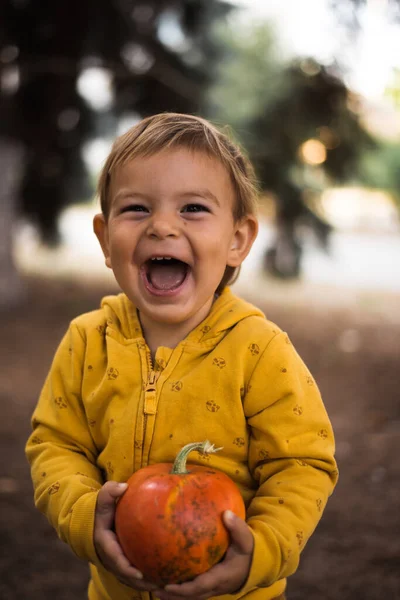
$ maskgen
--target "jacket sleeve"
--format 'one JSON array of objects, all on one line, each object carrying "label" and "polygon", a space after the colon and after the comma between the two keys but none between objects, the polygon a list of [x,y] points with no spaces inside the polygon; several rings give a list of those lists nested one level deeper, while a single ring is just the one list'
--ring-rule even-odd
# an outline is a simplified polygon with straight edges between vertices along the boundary
[{"label": "jacket sleeve", "polygon": [[82,375],[86,344],[77,326],[72,323],[56,352],[53,363],[32,418],[33,431],[28,440],[26,447],[26,454],[31,466],[35,505],[45,515],[56,530],[59,537],[68,544],[79,557],[94,563],[98,562],[93,543],[94,515],[98,489],[102,486],[102,475],[96,464],[97,451],[90,432],[81,396]]},{"label": "jacket sleeve", "polygon": [[252,531],[255,543],[252,564],[248,579],[241,593],[257,587],[268,587],[277,580],[293,574],[298,566],[300,553],[319,522],[328,499],[334,488],[338,475],[334,454],[334,440],[332,428],[315,381],[293,347],[286,333],[281,332],[272,339],[256,366],[250,380],[244,402],[244,409],[250,430],[249,463],[251,472],[258,485],[258,489],[248,508],[247,521]]}]

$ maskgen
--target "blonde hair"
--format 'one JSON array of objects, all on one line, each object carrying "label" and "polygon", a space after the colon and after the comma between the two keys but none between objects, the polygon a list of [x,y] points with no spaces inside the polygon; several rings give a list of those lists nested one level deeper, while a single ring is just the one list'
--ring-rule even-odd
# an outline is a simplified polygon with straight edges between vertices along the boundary
[{"label": "blonde hair", "polygon": [[[202,152],[219,160],[229,173],[234,190],[236,199],[234,206],[233,215],[236,223],[248,215],[255,215],[257,211],[257,204],[258,192],[253,167],[238,145],[230,139],[229,135],[222,131],[205,119],[193,115],[173,113],[162,113],[145,118],[115,140],[113,145],[100,174],[97,187],[97,192],[104,217],[108,218],[110,206],[109,189],[111,177],[116,168],[137,157],[144,157],[153,155],[164,150],[182,147],[195,152]],[[221,292],[225,286],[236,281],[240,269],[228,266],[217,290],[217,294]]]}]

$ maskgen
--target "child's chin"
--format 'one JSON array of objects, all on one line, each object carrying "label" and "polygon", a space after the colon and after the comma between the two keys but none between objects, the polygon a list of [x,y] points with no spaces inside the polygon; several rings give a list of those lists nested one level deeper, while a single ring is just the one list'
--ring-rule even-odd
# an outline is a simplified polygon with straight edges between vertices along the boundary
[{"label": "child's chin", "polygon": [[185,312],[182,311],[181,307],[171,306],[162,306],[152,311],[145,311],[149,320],[150,318],[152,322],[164,325],[171,325],[178,326],[182,323],[184,323],[187,317]]}]

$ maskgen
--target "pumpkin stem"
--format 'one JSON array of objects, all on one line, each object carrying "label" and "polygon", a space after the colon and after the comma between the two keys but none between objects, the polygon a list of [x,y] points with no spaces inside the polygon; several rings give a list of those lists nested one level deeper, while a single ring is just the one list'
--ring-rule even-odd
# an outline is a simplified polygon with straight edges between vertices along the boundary
[{"label": "pumpkin stem", "polygon": [[186,468],[186,463],[189,453],[195,450],[199,452],[204,455],[214,453],[222,449],[223,447],[217,448],[207,440],[203,442],[189,443],[182,448],[178,454],[174,462],[171,474],[186,474],[190,472]]}]

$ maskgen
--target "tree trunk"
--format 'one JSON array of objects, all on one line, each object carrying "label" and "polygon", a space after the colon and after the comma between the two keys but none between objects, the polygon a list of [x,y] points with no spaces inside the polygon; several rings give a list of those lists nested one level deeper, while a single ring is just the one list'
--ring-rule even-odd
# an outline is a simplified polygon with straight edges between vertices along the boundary
[{"label": "tree trunk", "polygon": [[264,264],[267,271],[277,277],[284,279],[294,279],[299,277],[301,272],[301,266],[302,248],[295,238],[295,233],[293,224],[289,223],[279,223],[277,226],[276,239],[274,244],[267,251],[265,255],[265,260]]},{"label": "tree trunk", "polygon": [[22,281],[15,264],[13,253],[13,234],[16,222],[17,194],[23,167],[23,147],[16,142],[5,138],[0,138],[0,164],[1,172],[0,195],[0,309],[10,308],[20,301],[23,295],[23,288]]}]

